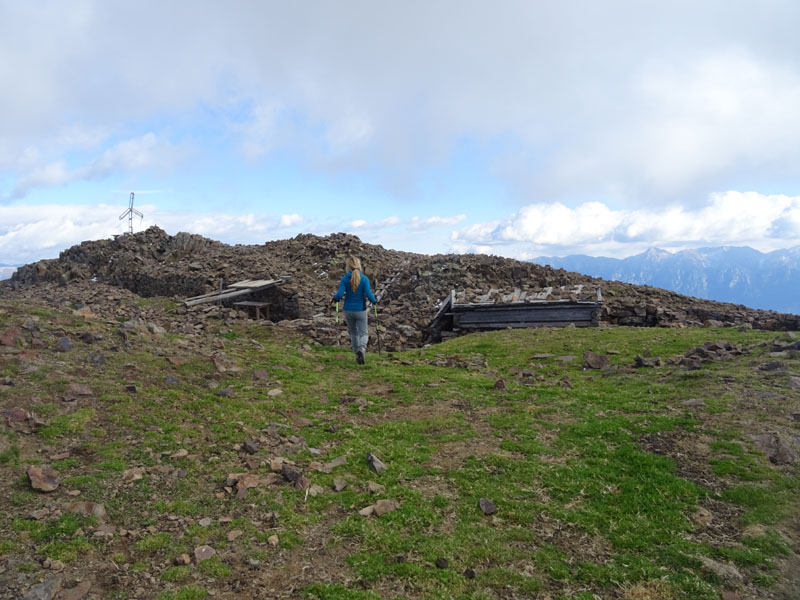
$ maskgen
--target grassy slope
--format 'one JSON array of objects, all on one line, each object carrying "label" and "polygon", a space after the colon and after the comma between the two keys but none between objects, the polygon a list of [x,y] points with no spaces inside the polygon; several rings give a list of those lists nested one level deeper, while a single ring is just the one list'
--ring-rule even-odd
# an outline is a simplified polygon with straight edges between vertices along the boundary
[{"label": "grassy slope", "polygon": [[[164,599],[215,597],[408,598],[542,598],[717,599],[722,590],[735,589],[745,598],[785,590],[784,558],[796,558],[791,536],[800,483],[795,467],[773,467],[746,437],[787,424],[787,412],[800,412],[799,391],[788,389],[786,375],[756,370],[769,350],[764,346],[734,361],[711,364],[698,371],[625,368],[646,348],[655,356],[670,357],[712,339],[751,344],[774,336],[749,330],[549,329],[476,334],[422,350],[388,356],[369,355],[367,367],[359,368],[345,348],[313,347],[251,323],[198,342],[133,333],[128,353],[107,350],[120,341],[107,325],[39,310],[41,330],[62,328],[75,340],[84,330],[103,334],[103,342],[61,354],[42,349],[33,364],[2,356],[0,375],[13,378],[14,386],[0,386],[0,407],[26,406],[49,422],[31,436],[0,428],[0,555],[5,564],[0,580],[23,591],[46,576],[39,563],[45,557],[64,561],[68,581],[92,574],[94,592],[104,598],[157,597]],[[253,488],[243,500],[223,490],[228,473],[270,473],[270,460],[297,448],[291,457],[324,492],[315,497],[282,481]],[[111,539],[92,535],[97,523],[63,511],[35,521],[26,518],[35,508],[64,508],[69,490],[81,490],[79,499],[103,503],[117,531]],[[61,487],[49,495],[31,489],[23,470],[34,462],[51,464],[62,473]],[[213,545],[219,556],[199,565],[173,566],[173,559],[201,544]],[[582,353],[589,349],[605,354],[620,368],[605,373],[582,370]],[[360,516],[357,511],[381,498],[396,498],[401,508],[379,518]],[[71,381],[88,383],[96,395],[68,406],[59,399]],[[21,323],[27,312],[7,302],[0,317],[0,331]],[[309,469],[310,461],[325,462],[344,454],[349,461],[328,474]],[[364,459],[366,451],[378,455],[390,468],[380,476],[370,472]],[[235,444],[262,437],[261,447],[253,457],[235,451]],[[107,363],[98,367],[87,366],[87,358],[104,346]],[[498,513],[486,517],[477,506],[482,496],[495,502]],[[233,369],[220,373],[208,356],[216,350]],[[143,479],[126,482],[123,473],[134,467],[146,467]],[[736,567],[729,579],[707,561]],[[341,493],[330,489],[334,477],[349,481]],[[704,399],[706,408],[685,408],[687,399]],[[385,485],[385,492],[368,493],[369,480]],[[700,508],[710,511],[712,523],[699,524]],[[789,371],[800,375],[800,360],[788,359]],[[53,462],[48,457],[67,448],[70,456]],[[267,380],[254,380],[253,369],[267,370]],[[304,437],[306,445],[291,445],[291,435]],[[126,382],[138,385],[136,395],[125,391]],[[188,449],[189,457],[172,458],[178,449]],[[506,389],[493,389],[498,378],[505,379]],[[447,559],[447,569],[434,566],[439,558]],[[232,529],[243,533],[229,542]],[[283,395],[267,395],[278,386]]]}]

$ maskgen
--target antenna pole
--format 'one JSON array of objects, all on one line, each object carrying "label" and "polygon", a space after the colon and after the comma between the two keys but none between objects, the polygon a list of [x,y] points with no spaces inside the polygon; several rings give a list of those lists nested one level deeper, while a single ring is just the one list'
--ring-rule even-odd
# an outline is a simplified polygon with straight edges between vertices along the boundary
[{"label": "antenna pole", "polygon": [[133,230],[132,224],[133,214],[134,192],[130,192],[129,213],[129,234],[131,234],[132,236]]},{"label": "antenna pole", "polygon": [[133,208],[134,200],[134,192],[130,192],[129,208],[120,215],[119,220],[124,219],[127,215],[129,222],[129,234],[133,234],[133,226],[132,222],[134,214],[138,216],[143,219],[143,214],[139,211]]}]

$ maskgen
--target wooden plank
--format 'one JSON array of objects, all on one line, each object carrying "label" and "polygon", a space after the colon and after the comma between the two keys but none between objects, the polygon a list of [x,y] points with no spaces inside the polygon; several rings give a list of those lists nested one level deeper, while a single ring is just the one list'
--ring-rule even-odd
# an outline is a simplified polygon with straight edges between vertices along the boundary
[{"label": "wooden plank", "polygon": [[434,325],[441,317],[452,305],[453,300],[454,296],[454,290],[451,290],[451,292],[443,302],[441,306],[431,320],[429,327]]},{"label": "wooden plank", "polygon": [[215,292],[201,296],[190,298],[184,301],[185,306],[192,306],[205,303],[227,300],[245,295],[251,294],[280,284],[282,280],[259,280],[261,284],[259,287],[231,288],[227,288],[221,291]]},{"label": "wooden plank", "polygon": [[234,288],[246,288],[250,289],[255,288],[265,287],[271,284],[278,283],[280,280],[246,280],[229,285],[229,287]]},{"label": "wooden plank", "polygon": [[594,325],[591,321],[552,321],[548,322],[534,322],[520,323],[516,322],[506,323],[476,324],[472,324],[460,323],[460,327],[464,329],[471,330],[506,329],[511,328],[515,329],[522,328],[549,327],[566,327],[573,325],[576,327],[589,327]]},{"label": "wooden plank", "polygon": [[494,309],[477,309],[470,311],[466,311],[458,313],[458,321],[463,325],[468,323],[472,324],[545,322],[554,321],[591,321],[599,306],[591,304],[579,305],[574,304],[566,305],[543,306],[534,308],[515,305],[504,307],[498,307]]},{"label": "wooden plank", "polygon": [[252,293],[252,290],[248,289],[242,289],[240,290],[235,290],[231,291],[223,290],[223,293],[210,294],[206,297],[202,297],[185,301],[184,303],[186,306],[190,306],[223,300],[227,300]]}]

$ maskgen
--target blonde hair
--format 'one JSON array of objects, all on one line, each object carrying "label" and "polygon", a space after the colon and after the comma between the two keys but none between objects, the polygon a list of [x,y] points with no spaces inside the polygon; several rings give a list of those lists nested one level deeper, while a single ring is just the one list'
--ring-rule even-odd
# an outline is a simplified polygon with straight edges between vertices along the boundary
[{"label": "blonde hair", "polygon": [[350,256],[346,262],[346,269],[352,272],[350,283],[351,288],[353,292],[357,291],[360,284],[362,267],[359,258]]}]

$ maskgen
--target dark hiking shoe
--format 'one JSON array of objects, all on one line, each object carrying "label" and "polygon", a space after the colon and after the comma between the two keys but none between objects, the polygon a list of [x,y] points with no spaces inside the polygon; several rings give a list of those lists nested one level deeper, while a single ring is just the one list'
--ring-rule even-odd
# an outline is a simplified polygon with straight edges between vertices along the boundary
[{"label": "dark hiking shoe", "polygon": [[362,351],[358,351],[356,354],[357,365],[358,364],[362,365],[365,364],[365,360],[364,355]]}]

